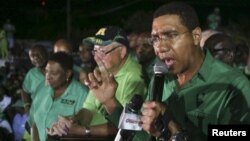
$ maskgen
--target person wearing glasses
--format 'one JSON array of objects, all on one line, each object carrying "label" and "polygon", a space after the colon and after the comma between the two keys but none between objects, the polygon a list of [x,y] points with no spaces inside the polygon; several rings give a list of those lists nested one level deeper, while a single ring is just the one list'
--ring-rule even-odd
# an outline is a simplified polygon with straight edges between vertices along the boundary
[{"label": "person wearing glasses", "polygon": [[[250,82],[240,71],[215,59],[207,49],[203,50],[200,46],[201,35],[202,31],[199,25],[198,17],[194,9],[190,6],[183,2],[171,2],[162,6],[154,13],[151,36],[151,42],[157,56],[167,65],[169,73],[165,76],[162,102],[150,101],[144,101],[141,122],[143,131],[135,133],[133,141],[143,141],[159,139],[159,140],[182,141],[206,141],[209,133],[208,128],[209,124],[250,124],[250,86]],[[123,107],[115,95],[119,87],[114,78],[105,67],[105,62],[102,55],[98,54],[95,59],[99,67],[99,71],[89,75],[88,86],[100,103],[104,106],[107,113],[107,117],[111,122],[117,126]]]},{"label": "person wearing glasses", "polygon": [[222,33],[216,33],[218,34],[214,34],[207,39],[204,44],[204,48],[207,48],[211,53],[213,57],[233,67],[234,65],[235,67],[235,58],[236,46],[232,38],[229,36]]},{"label": "person wearing glasses", "polygon": [[[109,73],[109,75],[112,75],[116,81],[118,86],[115,95],[116,99],[124,106],[128,103],[135,94],[139,94],[146,99],[146,94],[147,90],[146,85],[143,79],[141,67],[131,56],[128,51],[129,47],[129,43],[125,31],[119,27],[115,26],[110,26],[99,29],[94,38],[90,38],[94,45],[94,47],[92,52],[95,58],[100,56],[102,59],[103,65],[100,66],[91,73],[88,75],[88,79],[92,80],[97,78],[94,76],[98,75],[99,71],[103,66]],[[112,125],[114,124],[109,123],[105,117],[106,114],[105,107],[102,102],[97,99],[94,95],[95,92],[94,87],[98,88],[102,84],[102,80],[96,81],[98,82],[93,85],[83,106],[85,110],[91,111],[92,117],[91,122],[87,125],[81,125],[82,120],[88,120],[88,119],[81,116],[85,113],[80,112],[74,117],[81,117],[83,118],[73,118],[73,120],[62,118],[57,122],[59,124],[54,124],[54,127],[49,130],[50,135],[74,134],[83,135],[91,135],[106,136],[115,135],[118,129]],[[102,95],[109,95],[104,92]]]}]

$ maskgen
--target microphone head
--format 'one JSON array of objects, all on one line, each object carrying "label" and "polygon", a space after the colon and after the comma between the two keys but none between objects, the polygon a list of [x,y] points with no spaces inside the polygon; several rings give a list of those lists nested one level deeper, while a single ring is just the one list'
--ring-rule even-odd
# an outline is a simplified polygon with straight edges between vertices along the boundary
[{"label": "microphone head", "polygon": [[143,102],[143,99],[141,95],[137,94],[135,94],[132,98],[130,102],[128,104],[128,108],[132,110],[133,111],[139,111],[142,106]]},{"label": "microphone head", "polygon": [[153,70],[154,68],[154,73],[157,74],[166,74],[168,71],[168,69],[165,63],[159,60],[155,63]]}]

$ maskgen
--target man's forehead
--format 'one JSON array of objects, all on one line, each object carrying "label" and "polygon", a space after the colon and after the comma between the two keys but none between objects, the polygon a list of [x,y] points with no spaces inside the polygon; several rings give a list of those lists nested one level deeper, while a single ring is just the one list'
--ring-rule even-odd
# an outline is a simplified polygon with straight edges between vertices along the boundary
[{"label": "man's forehead", "polygon": [[68,51],[69,50],[66,46],[60,45],[55,45],[54,48],[54,50],[59,51]]},{"label": "man's forehead", "polygon": [[152,31],[151,34],[153,34],[165,32],[170,30],[171,31],[177,31],[177,29],[182,29],[187,28],[182,24],[181,20],[178,15],[173,15],[169,14],[171,15],[164,15],[154,19],[152,27]]},{"label": "man's forehead", "polygon": [[161,28],[163,29],[152,30],[151,35],[163,34],[166,33],[176,32],[178,31],[174,28]]},{"label": "man's forehead", "polygon": [[101,46],[99,45],[94,45],[94,48],[97,49],[101,48]]},{"label": "man's forehead", "polygon": [[156,26],[152,28],[151,35],[158,34],[160,34],[168,32],[177,31],[178,30],[178,26],[170,24],[165,24],[165,25],[157,27]]},{"label": "man's forehead", "polygon": [[113,42],[111,44],[104,46],[98,45],[94,45],[94,48],[97,49],[106,47],[111,46],[118,44],[119,43]]}]

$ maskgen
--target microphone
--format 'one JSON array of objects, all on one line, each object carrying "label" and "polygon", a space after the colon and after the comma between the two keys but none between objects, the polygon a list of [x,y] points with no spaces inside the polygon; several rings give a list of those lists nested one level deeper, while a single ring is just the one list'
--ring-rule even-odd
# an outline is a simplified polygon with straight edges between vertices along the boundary
[{"label": "microphone", "polygon": [[[154,66],[154,77],[151,91],[152,99],[153,101],[162,102],[163,89],[164,85],[164,76],[168,71],[166,64],[164,62],[158,61]],[[163,116],[160,114],[158,118],[155,121],[154,125],[157,130],[161,132],[163,131],[166,132],[164,129],[165,125],[163,121]]]},{"label": "microphone", "polygon": [[118,129],[119,127],[119,130],[116,137],[114,141],[132,141],[133,138],[135,134],[135,131],[139,131],[143,129],[139,126],[140,118],[141,118],[140,114],[140,110],[142,106],[143,102],[143,99],[141,95],[137,94],[136,93],[128,104],[127,103],[120,117],[119,124]]},{"label": "microphone", "polygon": [[151,94],[153,94],[152,99],[154,101],[161,102],[162,100],[163,91],[164,81],[164,75],[168,72],[167,67],[164,62],[158,61],[154,66],[154,76],[153,83],[152,87]]}]

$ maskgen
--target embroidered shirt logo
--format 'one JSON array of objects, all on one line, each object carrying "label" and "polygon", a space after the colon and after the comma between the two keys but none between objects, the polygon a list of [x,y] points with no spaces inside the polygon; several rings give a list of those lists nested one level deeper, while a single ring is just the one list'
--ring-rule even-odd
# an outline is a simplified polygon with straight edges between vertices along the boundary
[{"label": "embroidered shirt logo", "polygon": [[63,99],[62,98],[61,103],[65,104],[72,105],[75,103],[75,100]]}]

